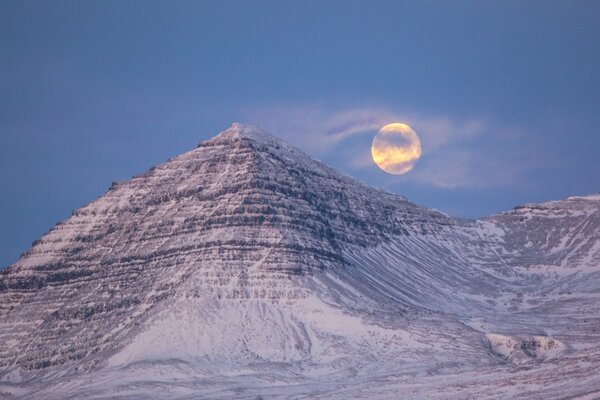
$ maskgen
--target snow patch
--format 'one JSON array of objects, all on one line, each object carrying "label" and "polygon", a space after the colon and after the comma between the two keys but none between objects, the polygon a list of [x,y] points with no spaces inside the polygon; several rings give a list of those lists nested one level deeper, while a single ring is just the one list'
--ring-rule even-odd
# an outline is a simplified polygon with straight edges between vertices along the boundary
[{"label": "snow patch", "polygon": [[565,344],[558,340],[544,336],[534,336],[522,338],[517,338],[488,332],[487,337],[494,353],[498,354],[515,363],[527,363],[533,361],[542,361],[556,358],[562,354],[566,349]]}]

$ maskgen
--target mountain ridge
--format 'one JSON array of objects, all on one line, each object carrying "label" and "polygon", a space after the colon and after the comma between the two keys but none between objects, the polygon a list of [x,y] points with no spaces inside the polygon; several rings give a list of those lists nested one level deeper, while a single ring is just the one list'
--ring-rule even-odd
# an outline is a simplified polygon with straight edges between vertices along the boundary
[{"label": "mountain ridge", "polygon": [[[543,365],[551,371],[538,382],[561,381],[561,371],[584,359],[596,360],[600,338],[597,285],[600,281],[600,203],[595,195],[525,206],[479,220],[456,219],[413,203],[400,196],[372,188],[339,173],[256,127],[234,124],[222,133],[126,182],[113,185],[107,193],[79,209],[37,241],[15,264],[0,272],[0,344],[0,393],[45,398],[103,398],[132,392],[133,398],[203,396],[232,397],[236,387],[244,387],[253,399],[269,387],[275,397],[321,390],[343,397],[337,390],[353,380],[367,393],[386,398],[399,388],[389,381],[387,396],[368,384],[375,376],[419,377],[419,396],[432,396],[425,383],[433,379],[437,389],[451,373],[467,381],[474,370],[484,369],[494,383],[504,380],[513,365]],[[153,380],[162,382],[158,393],[151,390]],[[158,378],[162,374],[180,377],[168,382]],[[258,386],[243,378],[245,373],[262,384]]]}]

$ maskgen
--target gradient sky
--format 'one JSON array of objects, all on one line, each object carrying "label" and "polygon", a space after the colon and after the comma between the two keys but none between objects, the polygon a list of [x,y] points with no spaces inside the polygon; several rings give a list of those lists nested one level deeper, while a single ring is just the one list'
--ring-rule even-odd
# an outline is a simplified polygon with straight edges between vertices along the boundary
[{"label": "gradient sky", "polygon": [[[272,1],[177,2],[127,1],[0,1],[0,167],[2,182],[0,205],[0,266],[8,265],[58,221],[107,190],[112,181],[122,181],[189,149],[235,122],[253,123],[307,151],[314,157],[365,182],[405,196],[414,201],[462,217],[478,217],[509,209],[516,205],[599,192],[600,183],[600,1],[444,1],[424,1]],[[411,172],[402,176],[387,175],[370,162],[370,141],[380,125],[396,121],[409,123],[422,139],[423,156]]]}]

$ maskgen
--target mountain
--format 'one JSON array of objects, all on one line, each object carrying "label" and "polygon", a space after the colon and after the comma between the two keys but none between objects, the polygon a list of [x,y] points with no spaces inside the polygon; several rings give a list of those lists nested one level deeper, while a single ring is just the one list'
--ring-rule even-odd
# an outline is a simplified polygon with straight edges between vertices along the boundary
[{"label": "mountain", "polygon": [[298,398],[555,398],[600,396],[600,265],[600,195],[518,207],[511,211],[479,220],[456,219],[346,177],[256,127],[236,124],[192,150],[123,183],[113,184],[106,194],[79,209],[44,235],[13,265],[0,272],[0,397],[37,399]]}]

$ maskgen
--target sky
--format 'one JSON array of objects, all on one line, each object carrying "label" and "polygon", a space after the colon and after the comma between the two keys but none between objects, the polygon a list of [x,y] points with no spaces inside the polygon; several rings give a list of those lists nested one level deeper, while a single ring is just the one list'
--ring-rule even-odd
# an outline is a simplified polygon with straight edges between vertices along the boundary
[{"label": "sky", "polygon": [[[365,182],[458,217],[475,218],[507,210],[520,204],[600,192],[600,2],[596,1],[258,1],[0,1],[0,217],[0,267],[11,264],[34,241],[74,210],[103,194],[114,181],[122,181],[187,150],[237,122],[255,124],[344,173]],[[378,128],[390,122],[407,122],[421,138],[422,156],[411,172],[398,176],[386,174],[370,161],[370,144]]]}]

